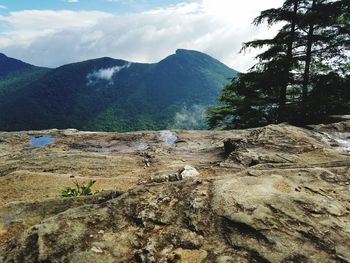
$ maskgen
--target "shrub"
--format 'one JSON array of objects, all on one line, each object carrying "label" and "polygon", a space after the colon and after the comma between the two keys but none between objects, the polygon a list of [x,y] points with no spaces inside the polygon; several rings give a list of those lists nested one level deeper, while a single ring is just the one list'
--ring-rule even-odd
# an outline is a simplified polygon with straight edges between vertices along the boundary
[{"label": "shrub", "polygon": [[95,194],[93,193],[91,188],[95,183],[97,181],[93,180],[91,180],[87,183],[83,182],[84,183],[80,184],[76,181],[74,183],[75,187],[66,187],[66,188],[62,190],[61,195],[63,197],[67,197],[86,196]]}]

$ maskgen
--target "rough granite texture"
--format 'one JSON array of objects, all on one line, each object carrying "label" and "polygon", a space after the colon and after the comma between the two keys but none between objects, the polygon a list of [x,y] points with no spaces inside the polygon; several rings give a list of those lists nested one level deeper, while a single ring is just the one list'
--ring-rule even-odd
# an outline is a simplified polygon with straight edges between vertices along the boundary
[{"label": "rough granite texture", "polygon": [[[350,262],[350,157],[347,145],[350,134],[350,121],[335,124],[314,126],[304,129],[281,124],[255,129],[231,131],[174,131],[178,141],[168,145],[159,132],[115,133],[87,133],[73,130],[57,131],[0,133],[0,217],[0,262],[92,262],[97,263],[120,262],[215,262],[220,263],[259,262]],[[95,196],[75,198],[59,198],[60,190],[74,180],[85,181],[90,179],[97,180],[96,189],[106,189]],[[56,137],[56,142],[45,147],[33,148],[27,145],[31,135],[48,134]]]}]

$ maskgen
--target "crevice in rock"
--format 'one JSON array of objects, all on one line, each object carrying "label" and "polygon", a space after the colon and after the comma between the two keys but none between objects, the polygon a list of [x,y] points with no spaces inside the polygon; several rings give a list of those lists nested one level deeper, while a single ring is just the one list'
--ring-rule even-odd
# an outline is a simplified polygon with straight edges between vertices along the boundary
[{"label": "crevice in rock", "polygon": [[310,262],[307,257],[303,255],[298,254],[296,255],[289,256],[282,260],[281,263],[306,263]]},{"label": "crevice in rock", "polygon": [[231,232],[237,233],[243,236],[247,236],[255,239],[259,241],[262,241],[269,244],[273,243],[263,234],[258,230],[251,226],[245,223],[234,221],[226,217],[222,217],[223,221],[223,227],[226,233],[233,233]]},{"label": "crevice in rock", "polygon": [[39,261],[39,245],[38,243],[39,237],[38,233],[34,232],[30,234],[22,244],[23,249],[20,253],[16,255],[17,262],[27,262],[28,257],[29,258],[34,260]]},{"label": "crevice in rock", "polygon": [[305,238],[306,238],[312,242],[316,247],[324,251],[329,254],[334,255],[336,254],[336,250],[333,243],[325,238],[323,239],[319,237],[311,231],[306,232],[301,230],[297,231]]},{"label": "crevice in rock", "polygon": [[245,248],[247,247],[235,246],[234,245],[232,246],[235,250],[247,252],[248,256],[249,263],[273,263],[267,259],[257,251],[253,249]]}]

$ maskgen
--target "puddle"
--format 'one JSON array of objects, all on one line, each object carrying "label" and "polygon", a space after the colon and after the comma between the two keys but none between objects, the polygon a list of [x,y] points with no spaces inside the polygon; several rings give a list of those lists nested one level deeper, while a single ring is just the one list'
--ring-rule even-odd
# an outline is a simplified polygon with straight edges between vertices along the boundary
[{"label": "puddle", "polygon": [[160,137],[162,141],[166,144],[171,145],[175,143],[177,139],[177,136],[175,134],[168,130],[163,130],[165,131],[160,131]]},{"label": "puddle", "polygon": [[333,132],[329,133],[323,132],[319,132],[319,136],[321,140],[322,141],[346,153],[350,153],[350,133],[348,132]]},{"label": "puddle", "polygon": [[148,149],[149,149],[150,145],[147,143],[143,141],[138,141],[134,142],[119,142],[110,144],[102,143],[98,145],[88,144],[80,144],[74,143],[69,146],[74,149],[78,149],[91,152],[111,153],[115,152],[126,153],[130,153],[138,151],[144,151]]},{"label": "puddle", "polygon": [[42,147],[55,142],[56,139],[54,137],[50,136],[33,136],[35,137],[31,137],[30,142],[30,146],[35,147]]},{"label": "puddle", "polygon": [[142,151],[146,150],[150,147],[149,144],[145,143],[146,142],[142,142],[137,145],[137,150]]}]

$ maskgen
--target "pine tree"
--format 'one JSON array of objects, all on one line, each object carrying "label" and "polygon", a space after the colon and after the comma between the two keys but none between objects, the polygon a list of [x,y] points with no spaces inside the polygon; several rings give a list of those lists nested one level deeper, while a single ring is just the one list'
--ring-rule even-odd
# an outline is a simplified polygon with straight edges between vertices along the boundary
[{"label": "pine tree", "polygon": [[[341,89],[346,89],[344,79],[348,78],[346,69],[349,65],[349,0],[334,1],[322,0],[286,0],[281,8],[264,10],[254,21],[257,26],[266,21],[269,25],[281,22],[285,23],[273,39],[255,40],[244,44],[242,50],[253,48],[268,48],[257,56],[258,62],[248,73],[240,74],[238,78],[232,80],[231,85],[225,87],[219,99],[221,106],[208,109],[208,122],[210,127],[233,128],[260,126],[269,123],[276,123],[286,121],[298,124],[303,124],[318,121],[320,112],[325,116],[329,113],[333,114],[337,111],[346,111],[345,107],[329,107],[335,110],[326,111],[324,107],[318,107],[314,100],[323,94],[337,93],[332,85],[340,85]],[[326,86],[329,92],[317,92],[325,89]],[[347,105],[336,100],[338,104]]]}]

